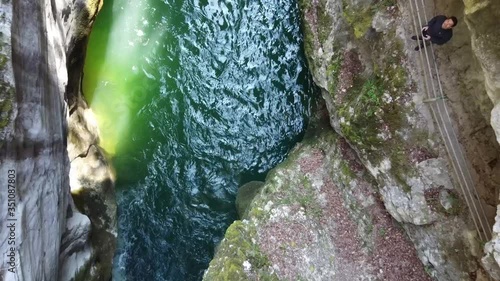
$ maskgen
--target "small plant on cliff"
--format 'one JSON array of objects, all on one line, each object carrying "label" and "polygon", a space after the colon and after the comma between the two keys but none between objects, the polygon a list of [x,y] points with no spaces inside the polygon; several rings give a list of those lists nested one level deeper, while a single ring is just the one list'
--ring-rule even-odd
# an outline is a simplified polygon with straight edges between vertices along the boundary
[{"label": "small plant on cliff", "polygon": [[372,78],[367,80],[363,86],[363,89],[362,89],[364,100],[375,105],[380,105],[380,99],[382,92],[382,90],[378,84],[376,78]]},{"label": "small plant on cliff", "polygon": [[342,61],[343,60],[342,56],[338,54],[332,58],[330,63],[328,65],[326,71],[327,77],[327,81],[328,85],[327,85],[329,93],[334,94],[338,83],[340,72]]},{"label": "small plant on cliff", "polygon": [[382,86],[377,77],[372,77],[367,79],[363,85],[361,89],[360,101],[362,104],[361,106],[365,108],[364,113],[366,117],[373,117],[376,110],[380,108],[381,102],[381,98],[384,90]]},{"label": "small plant on cliff", "polygon": [[355,8],[351,7],[348,2],[344,0],[343,3],[343,16],[346,21],[351,25],[354,31],[355,38],[359,38],[363,37],[366,32],[370,28],[374,12],[369,7],[359,8]]}]

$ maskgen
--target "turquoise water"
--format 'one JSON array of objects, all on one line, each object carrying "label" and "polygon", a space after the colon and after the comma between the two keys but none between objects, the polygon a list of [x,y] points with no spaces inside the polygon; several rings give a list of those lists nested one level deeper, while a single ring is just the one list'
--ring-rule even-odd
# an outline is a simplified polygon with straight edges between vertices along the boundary
[{"label": "turquoise water", "polygon": [[84,92],[97,118],[101,132],[103,146],[111,156],[117,172],[117,192],[119,223],[119,241],[114,263],[114,280],[200,280],[226,229],[236,218],[234,202],[238,186],[252,180],[263,180],[268,170],[283,160],[288,152],[303,134],[313,102],[311,86],[303,55],[297,2],[291,1],[258,1],[140,0],[136,1],[106,0],[91,35],[84,74]]}]

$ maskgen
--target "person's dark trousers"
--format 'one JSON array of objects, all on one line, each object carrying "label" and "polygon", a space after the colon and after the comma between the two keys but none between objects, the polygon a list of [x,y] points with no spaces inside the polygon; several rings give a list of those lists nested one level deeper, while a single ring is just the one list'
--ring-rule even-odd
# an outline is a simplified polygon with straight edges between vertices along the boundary
[{"label": "person's dark trousers", "polygon": [[410,38],[414,40],[418,40],[422,41],[420,45],[420,46],[415,47],[415,51],[417,51],[423,48],[425,43],[426,46],[428,46],[430,45],[428,40],[426,40],[422,37],[429,35],[427,33],[427,31],[423,31],[422,34],[422,36],[413,36]]}]

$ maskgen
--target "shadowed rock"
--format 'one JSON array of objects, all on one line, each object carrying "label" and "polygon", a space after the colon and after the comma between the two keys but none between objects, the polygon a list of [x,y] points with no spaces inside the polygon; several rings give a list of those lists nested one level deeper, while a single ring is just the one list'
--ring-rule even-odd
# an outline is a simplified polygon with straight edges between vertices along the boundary
[{"label": "shadowed rock", "polygon": [[[89,172],[84,167],[96,167],[96,162],[106,176],[93,180],[93,174],[86,174],[88,185],[95,192],[78,202],[80,208],[89,218],[78,211],[70,194],[70,162],[68,156],[68,107],[77,109],[85,105],[81,96],[80,83],[88,36],[96,14],[101,5],[101,1],[28,0],[24,1],[2,1],[0,5],[2,40],[0,72],[0,105],[3,110],[1,116],[0,177],[4,183],[11,171],[15,171],[16,211],[12,217],[16,219],[16,264],[13,271],[7,271],[5,254],[1,256],[0,280],[78,280],[109,280],[116,233],[115,207],[112,177],[110,167],[102,157],[89,157],[85,165],[79,164],[80,171]],[[0,190],[0,220],[4,222],[7,218],[7,189]],[[9,246],[6,240],[0,240],[1,252],[6,253]],[[1,239],[7,238],[6,228],[0,228]],[[83,123],[88,121],[83,118],[78,121]],[[94,208],[85,208],[90,205]]]}]

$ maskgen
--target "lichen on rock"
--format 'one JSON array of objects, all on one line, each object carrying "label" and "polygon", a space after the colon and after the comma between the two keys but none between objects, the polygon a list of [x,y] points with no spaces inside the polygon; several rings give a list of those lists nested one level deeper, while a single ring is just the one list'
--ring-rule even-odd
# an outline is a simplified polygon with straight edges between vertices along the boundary
[{"label": "lichen on rock", "polygon": [[10,34],[10,27],[12,14],[11,5],[4,3],[0,3],[0,147],[4,144],[6,136],[10,133],[6,131],[13,129],[8,126],[12,124],[12,116],[15,115],[15,108],[16,104],[15,100],[15,90],[13,78],[11,53]]},{"label": "lichen on rock", "polygon": [[231,271],[233,280],[352,280],[356,279],[385,280],[431,280],[426,274],[422,265],[415,264],[418,259],[415,250],[403,231],[384,209],[375,192],[374,181],[362,167],[355,153],[346,142],[324,126],[318,135],[314,135],[297,145],[286,160],[270,172],[263,186],[252,202],[246,219],[233,223],[228,230],[205,274],[204,280],[225,280]]},{"label": "lichen on rock", "polygon": [[217,257],[220,257],[220,262],[211,262],[209,268],[204,276],[204,280],[230,281],[235,280],[278,280],[275,275],[264,270],[270,266],[269,261],[266,255],[262,253],[258,246],[253,240],[256,234],[256,229],[254,225],[245,220],[235,222],[227,229],[224,240],[217,250]]}]

